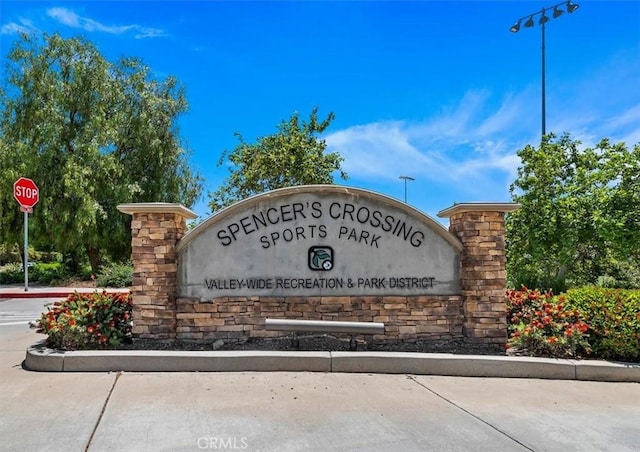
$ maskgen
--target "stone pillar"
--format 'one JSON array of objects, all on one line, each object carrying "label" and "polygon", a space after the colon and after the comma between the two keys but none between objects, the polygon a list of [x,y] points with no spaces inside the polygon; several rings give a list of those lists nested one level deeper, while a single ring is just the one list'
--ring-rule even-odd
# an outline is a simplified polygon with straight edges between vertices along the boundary
[{"label": "stone pillar", "polygon": [[461,277],[464,313],[464,335],[479,342],[494,344],[505,344],[507,339],[506,306],[506,263],[504,237],[505,232],[504,214],[519,209],[519,204],[509,203],[464,203],[455,205],[438,213],[438,217],[448,217],[450,222],[449,231],[458,237],[464,246],[461,258]]},{"label": "stone pillar", "polygon": [[165,203],[139,203],[135,204],[122,204],[118,206],[119,211],[132,215],[131,229],[132,233],[132,253],[131,257],[134,271],[131,291],[133,304],[133,339],[173,340],[176,336],[176,299],[177,277],[177,255],[175,248],[179,240],[184,236],[186,228],[186,219],[194,219],[197,215],[181,205]]}]

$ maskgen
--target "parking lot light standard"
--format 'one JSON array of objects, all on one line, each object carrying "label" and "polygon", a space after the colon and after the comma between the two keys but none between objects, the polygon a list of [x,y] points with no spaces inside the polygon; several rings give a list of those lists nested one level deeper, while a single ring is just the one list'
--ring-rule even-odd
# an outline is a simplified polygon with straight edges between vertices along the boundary
[{"label": "parking lot light standard", "polygon": [[412,181],[416,180],[412,177],[408,176],[400,176],[399,178],[403,180],[404,180],[404,202],[407,203],[407,181]]},{"label": "parking lot light standard", "polygon": [[516,33],[520,30],[522,21],[527,19],[523,26],[526,28],[531,28],[535,26],[534,17],[540,15],[538,23],[541,27],[541,35],[542,41],[541,45],[542,55],[542,79],[541,102],[542,110],[541,114],[542,118],[542,138],[546,133],[546,92],[545,43],[545,24],[550,20],[546,13],[548,10],[553,9],[552,18],[555,19],[561,16],[565,12],[560,8],[565,4],[568,13],[573,13],[579,8],[578,4],[574,3],[570,0],[567,0],[557,4],[540,10],[522,17],[515,22],[510,28],[511,32]]}]

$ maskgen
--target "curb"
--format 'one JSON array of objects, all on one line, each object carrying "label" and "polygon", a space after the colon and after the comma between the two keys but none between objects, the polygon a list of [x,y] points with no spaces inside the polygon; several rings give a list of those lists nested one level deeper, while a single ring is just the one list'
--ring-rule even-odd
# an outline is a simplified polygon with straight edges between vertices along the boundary
[{"label": "curb", "polygon": [[0,292],[0,299],[9,299],[14,298],[18,299],[35,298],[65,298],[76,293],[87,294],[91,294],[95,292],[113,294],[128,293],[130,289],[106,289],[96,288],[84,289],[86,288],[78,289],[71,288],[67,290],[47,291],[40,291],[36,290],[31,292]]},{"label": "curb", "polygon": [[233,372],[255,371],[259,372],[282,371],[407,374],[471,377],[522,378],[640,383],[640,363],[622,363],[592,360],[582,361],[546,358],[489,356],[394,352],[332,352],[310,351],[78,351],[60,352],[46,348],[41,342],[27,349],[24,367],[28,370],[46,372],[104,372],[113,371],[146,372]]}]

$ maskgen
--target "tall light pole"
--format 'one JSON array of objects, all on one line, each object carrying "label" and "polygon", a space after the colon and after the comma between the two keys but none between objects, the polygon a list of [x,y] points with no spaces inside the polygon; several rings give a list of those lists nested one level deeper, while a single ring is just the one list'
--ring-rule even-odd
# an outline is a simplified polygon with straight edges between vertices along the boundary
[{"label": "tall light pole", "polygon": [[552,18],[556,19],[565,12],[559,8],[563,5],[566,5],[567,12],[572,13],[578,9],[579,5],[569,0],[567,0],[557,4],[546,8],[542,8],[541,10],[527,15],[517,20],[517,21],[510,29],[511,32],[515,33],[520,30],[521,23],[524,19],[528,19],[524,24],[524,28],[530,28],[534,26],[534,16],[540,15],[538,22],[541,27],[542,45],[541,44],[542,56],[542,134],[543,138],[546,133],[546,79],[545,56],[545,25],[550,19],[546,16],[546,11],[553,8]]},{"label": "tall light pole", "polygon": [[407,181],[412,181],[416,180],[412,177],[408,176],[400,176],[399,178],[404,180],[404,202],[407,203]]}]

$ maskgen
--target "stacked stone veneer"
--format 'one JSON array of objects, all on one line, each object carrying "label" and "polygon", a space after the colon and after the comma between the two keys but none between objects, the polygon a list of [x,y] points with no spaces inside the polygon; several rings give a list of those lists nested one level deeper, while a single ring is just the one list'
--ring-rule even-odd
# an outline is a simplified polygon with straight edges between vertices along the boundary
[{"label": "stacked stone veneer", "polygon": [[223,297],[205,301],[181,297],[177,301],[177,338],[185,340],[210,340],[222,338],[265,337],[281,336],[287,333],[265,330],[265,318],[374,322],[385,322],[385,335],[375,335],[373,339],[389,341],[397,340],[444,339],[462,338],[463,316],[461,296],[450,296],[346,297]]},{"label": "stacked stone veneer", "polygon": [[133,336],[139,338],[166,340],[176,339],[176,304],[177,270],[177,254],[174,247],[185,234],[187,218],[195,218],[195,214],[184,207],[163,203],[118,205],[119,210],[132,215],[132,261],[134,269],[131,291],[133,303]]},{"label": "stacked stone veneer", "polygon": [[464,318],[464,336],[481,342],[504,344],[507,338],[506,307],[505,289],[506,285],[506,261],[504,237],[505,231],[504,214],[519,207],[515,204],[459,204],[437,214],[443,217],[449,217],[450,223],[449,230],[458,237],[464,246],[461,258],[461,271]]},{"label": "stacked stone veneer", "polygon": [[280,336],[286,333],[265,330],[265,318],[272,318],[373,322],[384,322],[386,334],[373,337],[383,341],[449,340],[465,337],[483,343],[505,344],[507,335],[505,288],[506,284],[504,234],[504,214],[517,208],[516,204],[459,204],[440,212],[438,216],[450,218],[450,232],[456,235],[464,246],[461,260],[461,295],[305,297],[223,297],[206,300],[198,298],[177,298],[177,260],[176,245],[185,233],[185,220],[197,217],[193,212],[179,205],[160,203],[118,205],[121,211],[132,215],[132,258],[134,269],[134,282],[131,290],[133,302],[134,337],[139,339],[209,341],[217,339]]}]

